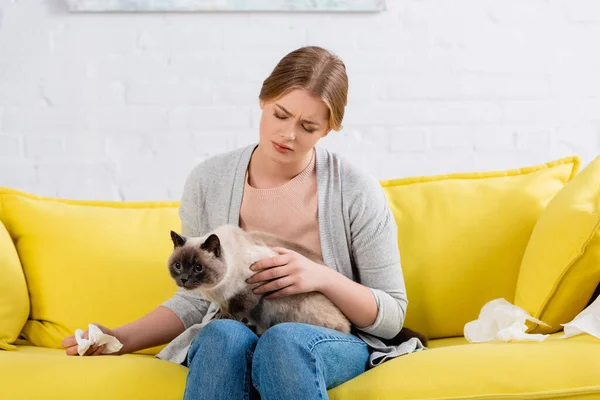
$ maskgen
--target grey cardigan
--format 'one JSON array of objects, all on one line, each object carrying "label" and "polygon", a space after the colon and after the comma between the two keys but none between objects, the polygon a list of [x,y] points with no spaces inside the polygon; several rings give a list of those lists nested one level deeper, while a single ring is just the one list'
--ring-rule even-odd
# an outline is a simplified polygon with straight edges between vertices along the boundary
[{"label": "grey cardigan", "polygon": [[[387,347],[379,338],[389,339],[395,336],[403,326],[408,302],[400,262],[397,238],[397,227],[381,186],[375,178],[356,168],[343,158],[316,145],[316,167],[318,198],[318,218],[323,259],[326,266],[371,289],[378,307],[378,313],[374,324],[364,328],[353,327],[353,331],[371,347],[370,367],[374,366],[392,357],[423,349],[417,338],[397,347]],[[179,211],[184,235],[200,236],[224,224],[238,224],[246,171],[256,143],[206,160],[195,167],[188,176],[184,188]],[[156,357],[178,363],[183,363],[190,345],[198,331],[213,318],[218,309],[217,305],[203,299],[198,295],[179,290],[174,296],[162,304],[177,314],[187,329],[162,350]]]}]

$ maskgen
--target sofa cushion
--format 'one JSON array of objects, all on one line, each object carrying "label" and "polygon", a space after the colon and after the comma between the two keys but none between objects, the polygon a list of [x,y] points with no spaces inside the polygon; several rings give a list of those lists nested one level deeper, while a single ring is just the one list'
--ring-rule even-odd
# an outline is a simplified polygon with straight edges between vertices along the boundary
[{"label": "sofa cushion", "polygon": [[533,316],[549,324],[550,328],[542,326],[533,326],[531,332],[548,333],[562,330],[561,324],[569,322],[586,306],[600,280],[600,156],[585,168],[555,196],[542,213],[534,229],[524,255],[516,287],[515,305],[524,308]]},{"label": "sofa cushion", "polygon": [[[480,399],[484,398],[505,399],[588,399],[600,396],[600,340],[587,334],[561,340],[556,333],[541,343],[524,343],[467,344],[464,338],[431,340],[430,349],[393,359],[329,391],[329,398],[333,400],[375,399],[386,400]],[[88,357],[66,356],[64,350],[19,346],[16,352],[0,352],[0,375],[3,379],[2,394],[6,399],[26,399],[59,398],[63,400],[78,399],[134,399],[139,398],[182,399],[187,371],[185,367],[145,355],[103,356]]]},{"label": "sofa cushion", "polygon": [[430,345],[434,348],[393,359],[329,391],[329,399],[334,400],[353,400],[372,399],[385,400],[494,399],[585,399],[600,398],[600,340],[587,334],[566,339],[559,339],[560,334],[555,334],[541,342],[461,344],[448,342],[439,344],[434,340]]},{"label": "sofa cushion", "polygon": [[67,356],[63,350],[26,346],[18,346],[17,351],[0,353],[0,375],[2,382],[2,399],[109,399],[113,400],[148,399],[179,400],[183,398],[187,368],[177,364],[155,358],[151,356],[138,354],[119,356],[99,356],[89,357]]},{"label": "sofa cushion", "polygon": [[[31,314],[21,334],[33,345],[60,348],[63,337],[73,334],[76,328],[86,329],[89,323],[98,323],[113,328],[135,320],[152,310],[175,293],[177,287],[168,274],[167,260],[172,248],[169,230],[180,230],[177,202],[110,202],[62,200],[42,197],[0,188],[1,209],[0,218],[15,241],[29,289],[31,305]],[[154,348],[143,351],[154,355],[160,348]]]},{"label": "sofa cushion", "polygon": [[405,325],[435,338],[463,335],[463,328],[466,323],[477,318],[480,310],[485,303],[496,298],[504,298],[512,302],[521,261],[532,230],[541,212],[548,203],[578,171],[579,157],[570,157],[527,168],[481,173],[463,173],[428,177],[399,179],[381,182],[398,226],[398,241],[409,301]]},{"label": "sofa cushion", "polygon": [[[27,319],[29,314],[29,298],[26,284],[20,261],[12,240],[4,225],[0,221],[0,349],[9,350],[13,350],[16,348],[11,345],[17,338]],[[3,207],[0,201],[0,210]]]}]

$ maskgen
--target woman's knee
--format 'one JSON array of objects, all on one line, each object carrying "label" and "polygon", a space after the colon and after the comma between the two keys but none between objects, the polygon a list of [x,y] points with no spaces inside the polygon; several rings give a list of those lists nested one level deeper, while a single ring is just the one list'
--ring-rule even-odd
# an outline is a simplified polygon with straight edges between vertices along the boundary
[{"label": "woman's knee", "polygon": [[252,360],[252,380],[254,385],[259,391],[272,389],[285,382],[291,384],[298,379],[304,379],[306,368],[301,367],[314,364],[315,360],[310,348],[310,344],[315,335],[305,328],[305,324],[297,323],[280,323],[266,330],[257,343]]},{"label": "woman's knee", "polygon": [[294,343],[299,344],[304,344],[306,341],[306,330],[304,328],[305,324],[293,322],[285,322],[273,326],[264,332],[257,345],[257,351],[259,351],[258,345],[259,347],[264,348],[270,352],[279,348],[285,349],[289,350]]},{"label": "woman's knee", "polygon": [[310,338],[303,329],[303,324],[297,323],[280,323],[266,330],[260,338],[255,349],[253,359],[253,369],[258,371],[262,368],[279,368],[281,363],[286,364],[292,357],[310,353],[309,345]]},{"label": "woman's knee", "polygon": [[188,352],[188,358],[190,362],[194,357],[197,352],[207,353],[207,350],[218,350],[221,354],[227,350],[235,352],[248,349],[250,347],[254,347],[259,338],[246,326],[240,322],[228,319],[212,320],[203,328],[197,334],[192,343]]}]

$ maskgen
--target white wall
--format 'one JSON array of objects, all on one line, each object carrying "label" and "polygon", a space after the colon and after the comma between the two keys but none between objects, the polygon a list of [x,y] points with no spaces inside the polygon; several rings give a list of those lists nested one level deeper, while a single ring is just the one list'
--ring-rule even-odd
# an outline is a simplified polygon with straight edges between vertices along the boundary
[{"label": "white wall", "polygon": [[256,98],[262,81],[282,56],[299,46],[313,44],[328,47],[343,58],[349,72],[351,87],[344,132],[334,133],[323,143],[350,156],[379,178],[518,167],[577,153],[587,164],[600,150],[600,0],[387,0],[388,11],[377,14],[210,13],[206,14],[68,14],[61,0],[0,0],[0,184],[44,195],[88,199],[179,199],[184,179],[194,164],[207,157],[249,143],[257,137],[258,106]]}]

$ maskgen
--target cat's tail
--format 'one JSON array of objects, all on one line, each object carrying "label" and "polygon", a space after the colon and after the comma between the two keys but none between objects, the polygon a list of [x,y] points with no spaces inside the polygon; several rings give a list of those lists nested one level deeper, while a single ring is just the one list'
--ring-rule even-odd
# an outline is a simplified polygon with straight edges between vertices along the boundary
[{"label": "cat's tail", "polygon": [[428,338],[424,335],[409,328],[403,327],[399,333],[393,338],[384,340],[384,342],[393,345],[398,345],[407,341],[414,337],[418,338],[425,347],[427,346],[428,342]]}]

